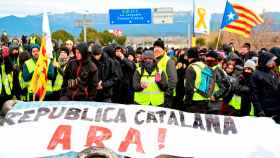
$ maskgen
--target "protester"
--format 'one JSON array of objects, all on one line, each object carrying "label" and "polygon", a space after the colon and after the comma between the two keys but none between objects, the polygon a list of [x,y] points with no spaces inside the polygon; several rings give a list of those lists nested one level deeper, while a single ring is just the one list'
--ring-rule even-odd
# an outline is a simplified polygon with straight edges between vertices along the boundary
[{"label": "protester", "polygon": [[117,72],[114,61],[109,57],[108,56],[106,53],[102,52],[102,47],[99,45],[97,44],[93,47],[92,52],[92,60],[96,65],[98,69],[97,88],[97,92],[96,101],[103,102],[112,102],[113,92],[113,88],[116,82],[117,80],[118,82],[118,77]]},{"label": "protester", "polygon": [[[122,78],[120,78],[119,90],[119,95],[120,93],[119,100],[120,98],[119,103],[124,104],[133,104],[133,95],[134,93],[132,85],[134,70],[135,72],[135,67],[136,67],[133,61],[134,60],[129,60],[129,57],[125,57],[125,55],[122,48],[120,47],[115,48],[117,60],[119,61],[121,70],[122,70],[123,74]],[[130,53],[131,55],[131,52]]]},{"label": "protester", "polygon": [[164,106],[164,100],[166,99],[164,93],[167,90],[168,86],[165,72],[160,70],[157,65],[155,58],[152,51],[146,50],[143,54],[143,63],[135,72],[133,78],[133,87],[135,91],[134,96],[134,100],[136,104],[143,105],[160,106]]},{"label": "protester", "polygon": [[159,39],[155,41],[153,45],[154,49],[154,56],[156,59],[158,68],[162,71],[167,75],[168,83],[168,88],[166,92],[165,90],[165,107],[167,107],[171,108],[172,106],[174,97],[176,94],[175,95],[177,81],[178,81],[177,77],[177,73],[175,65],[175,62],[166,55],[168,54],[164,51],[165,47],[164,43],[165,42],[160,39]]},{"label": "protester", "polygon": [[279,86],[280,82],[279,79],[274,71],[276,67],[276,65],[275,61],[277,57],[270,53],[266,52],[267,53],[262,53],[259,58],[258,65],[256,72],[253,74],[251,82],[252,97],[255,110],[256,110],[256,115],[259,116],[264,116],[271,117],[280,114],[280,107]]},{"label": "protester", "polygon": [[230,85],[226,72],[222,69],[222,58],[218,53],[214,51],[210,51],[206,56],[206,64],[213,69],[213,73],[215,80],[214,89],[212,95],[211,93],[209,109],[208,113],[216,114],[220,111],[222,103],[223,103],[223,98],[227,95]]},{"label": "protester", "polygon": [[88,48],[86,43],[82,43],[78,45],[77,44],[77,49],[75,51],[75,59],[70,61],[65,70],[63,79],[62,92],[62,97],[59,99],[62,101],[72,100],[77,101],[92,101],[96,99],[96,95],[98,82],[98,71],[96,65],[92,62],[90,57],[89,55]]},{"label": "protester", "polygon": [[0,61],[0,98],[0,109],[1,107],[5,101],[12,99],[13,95],[14,95],[12,90],[13,88],[13,76],[11,67],[12,67],[9,61],[9,48],[3,45],[1,48]]},{"label": "protester", "polygon": [[55,100],[59,100],[61,92],[61,90],[63,82],[63,78],[65,71],[66,68],[69,60],[69,49],[65,48],[67,47],[63,47],[59,50],[59,54],[58,61],[54,61],[53,64],[56,70],[56,75],[55,80],[53,84],[53,96],[52,98],[55,102]]},{"label": "protester", "polygon": [[185,83],[185,92],[184,101],[185,111],[196,113],[207,113],[210,99],[210,96],[213,90],[214,86],[214,79],[213,70],[204,63],[200,61],[198,51],[196,48],[192,48],[188,50],[187,54],[187,58],[189,65],[186,71],[184,83]]},{"label": "protester", "polygon": [[244,65],[244,63],[248,60],[254,58],[252,57],[257,57],[257,54],[255,52],[251,51],[251,44],[249,43],[244,43],[240,50],[239,55],[239,56],[241,59],[243,64],[242,65]]}]

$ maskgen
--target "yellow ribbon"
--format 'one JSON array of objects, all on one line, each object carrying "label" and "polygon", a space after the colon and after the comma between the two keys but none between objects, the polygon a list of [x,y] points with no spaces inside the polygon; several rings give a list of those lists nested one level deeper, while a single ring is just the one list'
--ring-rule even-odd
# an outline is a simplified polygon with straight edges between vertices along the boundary
[{"label": "yellow ribbon", "polygon": [[205,23],[206,10],[203,8],[198,8],[197,11],[198,17],[199,15],[199,20],[196,26],[197,30],[198,29],[202,27],[205,29],[207,29],[206,22]]}]

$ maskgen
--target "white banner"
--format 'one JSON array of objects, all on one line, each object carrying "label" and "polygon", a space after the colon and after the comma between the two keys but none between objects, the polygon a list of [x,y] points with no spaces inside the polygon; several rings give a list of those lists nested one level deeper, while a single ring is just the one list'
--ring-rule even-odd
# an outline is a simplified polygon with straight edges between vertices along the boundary
[{"label": "white banner", "polygon": [[257,157],[272,158],[280,158],[280,126],[274,123],[274,121],[268,118],[256,118],[250,117],[240,118],[225,116],[208,115],[188,113],[169,109],[145,106],[112,104],[89,102],[40,102],[22,103],[17,104],[15,108],[7,114],[6,118],[1,121],[0,132],[0,158],[19,158],[44,157],[67,154],[71,153],[72,157],[86,148],[91,146],[104,147],[108,148],[120,155],[124,155],[136,158],[152,158],[164,154],[184,157],[203,158],[253,158]]}]

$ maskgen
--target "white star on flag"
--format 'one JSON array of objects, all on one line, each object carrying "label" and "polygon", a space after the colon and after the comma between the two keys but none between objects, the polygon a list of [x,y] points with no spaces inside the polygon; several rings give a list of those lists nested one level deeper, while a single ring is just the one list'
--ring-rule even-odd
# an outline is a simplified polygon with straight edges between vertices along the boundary
[{"label": "white star on flag", "polygon": [[235,13],[234,15],[231,11],[229,15],[228,13],[228,16],[229,20],[233,20],[235,16]]}]

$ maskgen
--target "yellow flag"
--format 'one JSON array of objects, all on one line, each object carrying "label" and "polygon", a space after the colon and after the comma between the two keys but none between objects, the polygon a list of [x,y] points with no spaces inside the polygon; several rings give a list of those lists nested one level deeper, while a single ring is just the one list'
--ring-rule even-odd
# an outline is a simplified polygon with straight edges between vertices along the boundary
[{"label": "yellow flag", "polygon": [[46,89],[48,80],[47,76],[48,68],[48,57],[46,53],[46,42],[45,35],[43,35],[41,43],[41,46],[38,60],[37,61],[34,71],[34,73],[31,80],[30,87],[33,93],[34,93],[33,100],[35,100],[35,97],[38,97],[40,101],[43,101],[46,94]]}]

